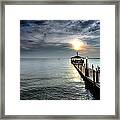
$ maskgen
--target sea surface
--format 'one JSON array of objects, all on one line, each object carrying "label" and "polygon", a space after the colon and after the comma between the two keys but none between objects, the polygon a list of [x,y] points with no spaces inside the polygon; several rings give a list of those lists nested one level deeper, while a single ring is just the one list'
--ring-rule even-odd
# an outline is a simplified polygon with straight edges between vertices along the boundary
[{"label": "sea surface", "polygon": [[[85,86],[84,82],[80,76],[77,71],[73,66],[68,58],[30,58],[21,58],[20,65],[20,99],[23,100],[93,100],[94,98],[91,93],[87,89],[86,91]],[[99,66],[100,64],[100,60],[98,59],[92,59],[88,61],[90,62],[89,66],[93,65],[92,64],[92,62],[95,66]]]}]

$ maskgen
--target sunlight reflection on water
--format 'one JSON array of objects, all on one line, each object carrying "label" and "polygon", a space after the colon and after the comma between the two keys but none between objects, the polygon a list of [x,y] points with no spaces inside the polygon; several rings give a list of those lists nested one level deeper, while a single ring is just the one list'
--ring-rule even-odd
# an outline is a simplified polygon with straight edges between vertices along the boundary
[{"label": "sunlight reflection on water", "polygon": [[20,87],[20,99],[23,100],[64,100],[71,100],[94,99],[90,93],[85,88],[84,82],[80,76],[77,71],[70,62],[70,60],[68,59],[59,59],[61,60],[55,59],[50,59],[30,58],[22,58],[21,61],[21,73],[20,78],[21,76]]}]

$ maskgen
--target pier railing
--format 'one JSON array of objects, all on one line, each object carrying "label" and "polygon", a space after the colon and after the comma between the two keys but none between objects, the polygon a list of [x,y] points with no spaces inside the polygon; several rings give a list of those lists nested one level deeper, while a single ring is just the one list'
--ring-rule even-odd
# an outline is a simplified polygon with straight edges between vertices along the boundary
[{"label": "pier railing", "polygon": [[85,59],[85,62],[83,59],[77,60],[74,58],[75,59],[71,59],[71,62],[77,70],[85,82],[86,88],[90,90],[90,91],[96,99],[100,99],[100,67],[94,68],[94,66],[92,63],[92,68],[87,67],[89,66],[88,63],[88,59]]},{"label": "pier railing", "polygon": [[[72,60],[74,61],[72,61],[71,59],[71,63],[75,66],[76,66],[78,70],[80,70],[83,74],[85,76],[89,78],[96,83],[98,83],[99,85],[100,81],[100,68],[98,65],[97,68],[94,69],[94,65],[92,63],[92,68],[89,68],[89,67],[84,64],[86,63],[81,64],[77,61]],[[88,63],[87,62],[87,64],[88,64]]]}]

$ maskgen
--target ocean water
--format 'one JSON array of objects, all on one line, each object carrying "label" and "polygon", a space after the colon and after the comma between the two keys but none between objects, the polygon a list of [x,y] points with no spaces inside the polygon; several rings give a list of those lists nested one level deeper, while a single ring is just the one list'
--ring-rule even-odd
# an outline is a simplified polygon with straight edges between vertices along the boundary
[{"label": "ocean water", "polygon": [[[70,59],[64,58],[59,59],[55,58],[21,58],[20,67],[20,99],[23,100],[93,100],[94,98],[90,92],[88,92],[90,91],[85,89],[85,85],[84,82],[80,76],[77,71],[73,66],[70,61]],[[92,61],[90,62],[93,62],[99,65],[99,61],[98,59],[96,63],[92,58]]]}]

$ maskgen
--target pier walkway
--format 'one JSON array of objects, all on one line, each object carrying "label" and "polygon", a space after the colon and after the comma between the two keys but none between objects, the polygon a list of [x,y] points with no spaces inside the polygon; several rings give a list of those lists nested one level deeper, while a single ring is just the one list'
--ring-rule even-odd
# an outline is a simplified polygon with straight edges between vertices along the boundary
[{"label": "pier walkway", "polygon": [[78,72],[83,79],[85,83],[85,88],[89,90],[93,95],[93,97],[97,100],[101,99],[100,98],[100,68],[98,67],[94,69],[94,67],[92,64],[92,68],[88,68],[88,61],[87,57],[85,60],[84,58],[79,56],[76,56],[71,58],[71,62]]}]

